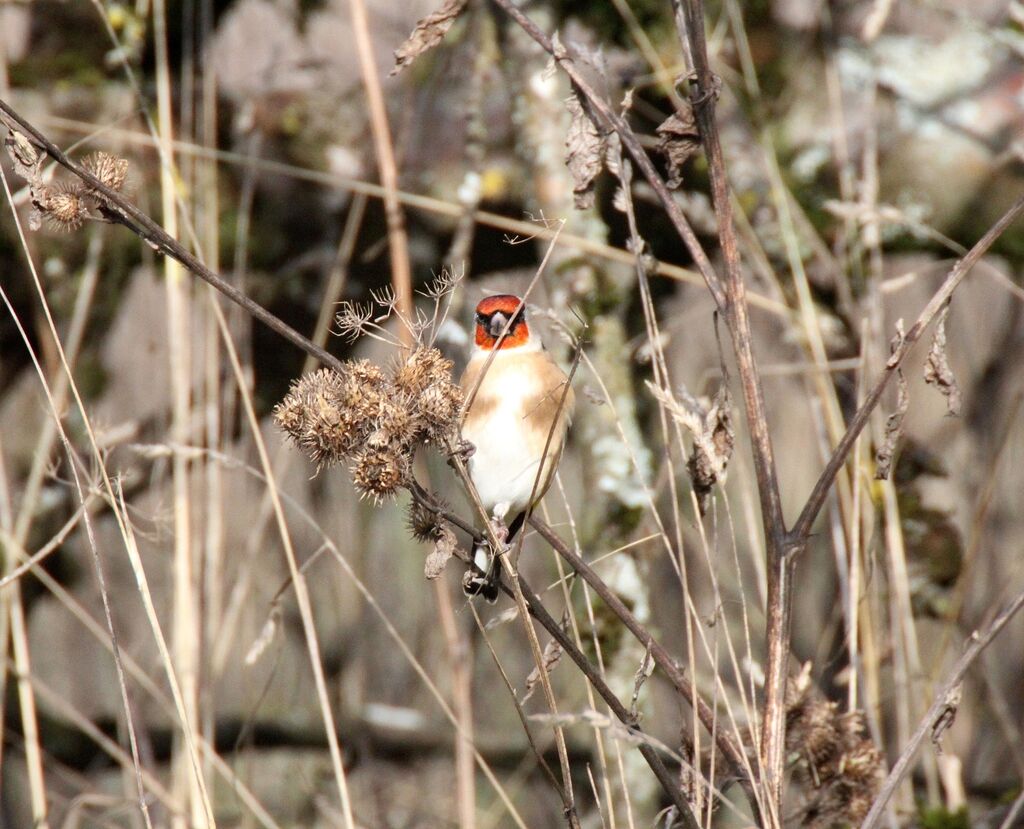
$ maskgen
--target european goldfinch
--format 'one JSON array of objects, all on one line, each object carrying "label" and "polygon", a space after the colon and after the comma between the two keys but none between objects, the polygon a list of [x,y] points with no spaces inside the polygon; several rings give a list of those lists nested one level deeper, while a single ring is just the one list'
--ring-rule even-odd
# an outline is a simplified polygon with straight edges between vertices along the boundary
[{"label": "european goldfinch", "polygon": [[[574,405],[574,395],[566,375],[545,350],[538,335],[528,326],[525,305],[519,297],[505,294],[487,297],[476,307],[474,350],[460,383],[470,404],[462,428],[462,437],[476,448],[468,460],[468,470],[484,508],[499,524],[511,517],[505,541],[510,541],[520,529],[529,512],[547,491],[559,461]],[[462,582],[467,595],[483,594],[490,602],[497,599],[500,561],[481,546],[474,553],[475,564],[487,574],[485,578],[470,570]]]}]

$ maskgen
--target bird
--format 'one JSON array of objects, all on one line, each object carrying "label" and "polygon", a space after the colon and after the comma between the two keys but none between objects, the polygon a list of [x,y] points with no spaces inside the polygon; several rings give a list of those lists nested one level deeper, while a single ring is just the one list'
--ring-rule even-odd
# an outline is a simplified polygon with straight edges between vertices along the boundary
[{"label": "bird", "polygon": [[[530,326],[524,300],[513,294],[501,294],[486,297],[476,306],[474,350],[459,383],[469,404],[461,427],[462,438],[474,447],[467,461],[469,475],[486,512],[500,527],[511,517],[503,542],[510,542],[550,486],[563,449],[574,406],[574,394],[567,376],[545,349],[537,332]],[[474,550],[474,562],[478,569],[469,568],[462,585],[467,595],[482,595],[490,602],[496,601],[500,579],[500,561],[485,543]]]}]

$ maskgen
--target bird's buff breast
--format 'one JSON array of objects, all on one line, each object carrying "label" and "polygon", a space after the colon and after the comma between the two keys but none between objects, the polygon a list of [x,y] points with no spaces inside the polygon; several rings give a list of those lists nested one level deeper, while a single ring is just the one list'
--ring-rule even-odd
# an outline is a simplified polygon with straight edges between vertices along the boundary
[{"label": "bird's buff breast", "polygon": [[463,437],[475,445],[475,451],[469,460],[469,471],[485,508],[490,514],[498,504],[508,504],[507,521],[529,506],[532,493],[537,501],[547,488],[551,472],[560,454],[564,427],[557,429],[551,440],[543,476],[537,482],[537,476],[551,424],[550,419],[539,415],[538,402],[546,396],[559,394],[557,386],[550,389],[542,388],[546,372],[538,373],[528,360],[521,366],[507,363],[498,357],[485,375],[463,427]]}]

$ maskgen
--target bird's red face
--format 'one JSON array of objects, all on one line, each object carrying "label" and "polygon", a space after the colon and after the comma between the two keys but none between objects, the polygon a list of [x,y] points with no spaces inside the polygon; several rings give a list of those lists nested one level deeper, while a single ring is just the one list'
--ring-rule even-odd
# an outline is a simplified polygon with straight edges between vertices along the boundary
[{"label": "bird's red face", "polygon": [[[497,346],[501,349],[515,348],[526,344],[529,340],[530,334],[525,315],[525,309],[520,298],[514,295],[495,295],[483,299],[476,308],[475,325],[475,342],[478,347],[485,350],[492,350]],[[499,347],[498,341],[511,318],[513,321]]]}]

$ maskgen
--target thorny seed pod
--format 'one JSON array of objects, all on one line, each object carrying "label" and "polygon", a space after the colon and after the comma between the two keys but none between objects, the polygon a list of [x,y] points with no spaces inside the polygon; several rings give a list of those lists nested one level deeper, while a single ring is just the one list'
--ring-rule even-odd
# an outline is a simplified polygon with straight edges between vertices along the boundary
[{"label": "thorny seed pod", "polygon": [[445,358],[437,348],[425,347],[418,347],[394,373],[393,383],[398,389],[412,396],[417,396],[430,386],[440,382],[450,382],[453,363]]},{"label": "thorny seed pod", "polygon": [[440,536],[444,526],[437,514],[416,501],[411,500],[407,512],[407,525],[413,537],[420,542],[432,542],[437,540]]},{"label": "thorny seed pod", "polygon": [[404,394],[393,394],[384,398],[377,421],[377,429],[387,437],[388,441],[398,446],[411,447],[421,438],[422,428],[413,402]]},{"label": "thorny seed pod", "polygon": [[[463,393],[451,379],[452,363],[434,348],[419,347],[388,377],[378,366],[366,360],[347,363],[343,372],[320,370],[298,380],[274,412],[275,421],[317,465],[317,470],[352,457],[351,473],[356,490],[379,503],[409,481],[412,456],[418,444],[436,440],[456,427]],[[440,525],[435,525],[428,540],[437,541]]]},{"label": "thorny seed pod", "polygon": [[350,378],[328,369],[323,369],[304,376],[294,382],[287,396],[274,409],[274,420],[317,465],[317,471],[342,460],[353,450],[362,436],[359,422],[345,401]]},{"label": "thorny seed pod", "polygon": [[799,743],[808,758],[816,767],[824,765],[833,757],[839,746],[839,733],[836,724],[836,703],[829,701],[815,700],[806,702],[800,709],[801,716],[797,717],[794,723],[794,731],[799,737]]},{"label": "thorny seed pod", "polygon": [[839,715],[836,703],[827,700],[810,685],[809,665],[796,681],[791,681],[787,693],[787,748],[796,759],[794,776],[804,787],[807,794],[801,825],[810,829],[826,829],[837,824],[858,825],[873,802],[881,781],[881,755],[868,735],[862,713],[857,711]]},{"label": "thorny seed pod", "polygon": [[373,449],[386,449],[391,443],[390,437],[384,430],[378,429],[370,433],[366,440],[366,446]]},{"label": "thorny seed pod", "polygon": [[365,359],[346,363],[349,372],[349,377],[361,386],[381,390],[387,385],[387,379],[383,371],[375,364]]},{"label": "thorny seed pod", "polygon": [[388,380],[378,367],[365,359],[347,364],[348,371],[342,398],[352,420],[361,424],[360,430],[365,437],[372,430],[384,404],[389,397]]},{"label": "thorny seed pod", "polygon": [[369,496],[377,503],[395,495],[398,489],[408,480],[410,463],[410,458],[407,453],[390,447],[382,448],[368,447],[357,453],[351,472],[354,486],[361,496]]},{"label": "thorny seed pod", "polygon": [[420,413],[425,423],[427,440],[436,440],[454,428],[463,402],[463,394],[461,388],[449,380],[445,380],[432,385],[423,391],[418,400]]},{"label": "thorny seed pod", "polygon": [[87,218],[92,217],[83,191],[77,183],[67,184],[60,183],[33,189],[33,203],[41,216],[46,218],[49,224],[55,229],[69,231],[77,230]]},{"label": "thorny seed pod", "polygon": [[96,152],[82,159],[81,166],[107,186],[116,191],[120,191],[124,185],[127,175],[129,163],[126,159],[120,158],[104,152]]}]

